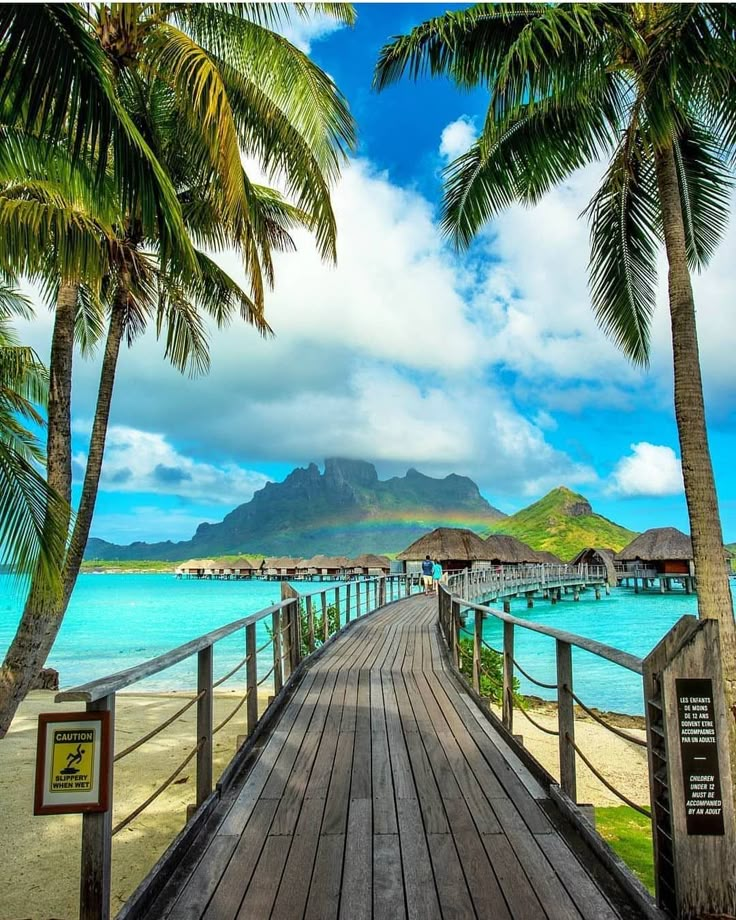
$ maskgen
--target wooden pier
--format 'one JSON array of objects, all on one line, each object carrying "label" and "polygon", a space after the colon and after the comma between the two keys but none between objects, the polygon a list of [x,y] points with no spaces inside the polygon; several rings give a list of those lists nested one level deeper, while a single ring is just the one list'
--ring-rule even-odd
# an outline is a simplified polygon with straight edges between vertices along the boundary
[{"label": "wooden pier", "polygon": [[578,845],[572,848],[547,793],[451,675],[437,630],[437,599],[414,596],[389,605],[341,634],[309,667],[266,738],[262,739],[241,777],[221,799],[195,841],[172,868],[174,873],[152,901],[140,893],[131,912],[124,908],[120,917],[284,920],[298,918],[359,920],[363,918],[495,918],[589,920],[637,916],[610,877]]}]

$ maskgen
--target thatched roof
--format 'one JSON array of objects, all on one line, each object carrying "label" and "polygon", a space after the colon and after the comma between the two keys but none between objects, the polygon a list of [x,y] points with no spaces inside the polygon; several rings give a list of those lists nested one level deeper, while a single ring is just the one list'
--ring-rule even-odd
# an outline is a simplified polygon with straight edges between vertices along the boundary
[{"label": "thatched roof", "polygon": [[607,580],[610,585],[616,586],[616,572],[614,564],[614,560],[616,555],[614,550],[609,548],[600,548],[586,547],[577,554],[570,562],[571,565],[587,564],[592,565],[600,565],[605,566],[607,574]]},{"label": "thatched roof", "polygon": [[335,568],[339,569],[348,566],[350,562],[346,557],[333,557],[319,554],[314,556],[310,559],[300,560],[298,567],[301,569],[306,568],[324,569]]},{"label": "thatched roof", "polygon": [[219,567],[215,561],[211,559],[192,559],[179,565],[179,570],[183,571],[192,570],[202,570],[211,569]]},{"label": "thatched roof", "polygon": [[485,542],[473,531],[461,528],[440,527],[418,539],[396,557],[400,560],[422,560],[428,555],[433,559],[440,561],[447,561],[451,560],[484,561],[489,560],[488,549]]},{"label": "thatched roof", "polygon": [[485,540],[486,552],[491,554],[484,557],[492,561],[507,564],[513,564],[534,563],[542,561],[539,557],[539,553],[521,541],[511,535],[497,534],[491,534]]},{"label": "thatched roof", "polygon": [[253,570],[258,567],[245,557],[240,557],[232,561],[227,562],[225,566],[230,569],[249,570]]},{"label": "thatched roof", "polygon": [[264,560],[263,567],[267,569],[283,569],[296,568],[300,560],[292,557],[269,557]]},{"label": "thatched roof", "polygon": [[667,560],[693,560],[693,554],[691,538],[676,528],[668,527],[664,528],[653,528],[641,534],[632,541],[615,556],[616,561],[632,561],[638,559],[644,561]]},{"label": "thatched roof", "polygon": [[553,564],[558,565],[563,564],[561,559],[551,552],[547,551],[535,551],[538,562],[546,564]]},{"label": "thatched roof", "polygon": [[361,555],[354,559],[349,561],[349,565],[364,568],[375,568],[390,569],[390,560],[385,556],[367,553]]}]

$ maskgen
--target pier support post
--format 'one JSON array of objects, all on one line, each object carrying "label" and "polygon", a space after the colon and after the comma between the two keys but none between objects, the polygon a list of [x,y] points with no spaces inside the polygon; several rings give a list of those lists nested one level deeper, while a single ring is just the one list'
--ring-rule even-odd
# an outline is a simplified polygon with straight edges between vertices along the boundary
[{"label": "pier support post", "polygon": [[473,688],[480,696],[481,690],[481,660],[482,638],[482,625],[483,619],[482,615],[478,610],[474,610],[474,632],[473,655]]},{"label": "pier support post", "polygon": [[595,598],[596,600],[600,600],[601,596],[600,588],[597,585],[595,588]]},{"label": "pier support post", "polygon": [[[110,755],[107,779],[110,798],[108,811],[100,813],[84,813],[82,820],[80,907],[79,914],[80,920],[110,920],[111,867],[112,849],[113,777],[113,764],[114,758]],[[109,730],[113,739],[115,730],[115,693],[86,705],[87,711],[110,711]]]},{"label": "pier support post", "polygon": [[351,618],[351,584],[348,582],[346,585],[346,625],[350,622]]},{"label": "pier support post", "polygon": [[572,649],[571,644],[557,639],[556,643],[557,663],[559,750],[561,788],[574,803],[576,799],[576,764],[574,744],[575,736],[574,710],[572,692],[573,688]]},{"label": "pier support post", "polygon": [[196,802],[199,807],[209,796],[212,791],[212,773],[213,683],[213,650],[211,645],[198,652],[198,694],[204,694],[197,702],[197,741],[201,746],[198,751],[196,760],[197,794]]},{"label": "pier support post", "polygon": [[326,590],[321,593],[321,601],[323,621],[323,642],[327,642],[330,636],[329,621]]},{"label": "pier support post", "polygon": [[580,593],[578,588],[574,586],[573,591],[573,598],[574,602],[578,602],[579,600],[579,595]]},{"label": "pier support post", "polygon": [[511,612],[511,604],[510,600],[507,599],[503,601],[503,610],[506,614]]},{"label": "pier support post", "polygon": [[256,641],[256,623],[246,625],[246,653],[247,657],[246,668],[246,688],[248,696],[247,705],[247,731],[250,736],[255,728],[258,718],[257,678]]},{"label": "pier support post", "polygon": [[280,619],[280,613],[277,609],[272,615],[273,654],[274,668],[274,696],[279,693],[283,685],[282,650],[281,636],[279,627]]},{"label": "pier support post", "polygon": [[458,632],[460,623],[460,608],[459,601],[452,599],[451,604],[451,610],[450,635],[451,639],[450,646],[454,662],[456,667],[460,668],[460,653]]},{"label": "pier support post", "polygon": [[311,595],[307,595],[305,599],[306,607],[308,630],[308,647],[311,654],[315,649],[315,637],[314,614]]},{"label": "pier support post", "polygon": [[532,609],[534,606],[534,592],[526,592],[527,606],[528,609]]},{"label": "pier support post", "polygon": [[513,734],[513,694],[514,672],[514,623],[504,622],[503,629],[503,683],[502,716],[503,724],[509,732]]}]

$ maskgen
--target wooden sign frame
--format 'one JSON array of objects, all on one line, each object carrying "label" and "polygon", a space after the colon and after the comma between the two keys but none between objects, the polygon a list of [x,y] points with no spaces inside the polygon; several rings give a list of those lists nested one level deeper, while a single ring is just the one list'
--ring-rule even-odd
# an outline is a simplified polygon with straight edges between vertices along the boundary
[{"label": "wooden sign frame", "polygon": [[[106,812],[109,807],[110,794],[108,777],[111,753],[110,722],[110,711],[93,711],[50,713],[39,713],[37,744],[34,802],[34,815]],[[72,764],[77,757],[80,763],[91,761],[87,774],[89,779],[80,790],[73,788],[77,771]],[[71,757],[67,754],[68,767],[59,771],[54,769],[55,757],[63,757],[63,748],[57,756],[54,745],[69,747],[78,742],[76,749],[72,747]],[[69,771],[69,788],[53,788],[55,776],[59,787],[68,785],[58,782],[58,775],[65,774]],[[86,750],[81,746],[85,743],[89,744]],[[61,735],[64,741],[56,741]]]}]

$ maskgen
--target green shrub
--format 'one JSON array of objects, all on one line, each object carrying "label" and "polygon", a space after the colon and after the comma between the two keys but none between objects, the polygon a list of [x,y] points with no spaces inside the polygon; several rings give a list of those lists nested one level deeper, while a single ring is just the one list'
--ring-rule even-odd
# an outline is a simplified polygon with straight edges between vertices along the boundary
[{"label": "green shrub", "polygon": [[[480,692],[483,697],[487,697],[494,703],[501,706],[503,699],[503,657],[499,652],[492,650],[485,646],[481,646],[481,659]],[[472,684],[473,680],[473,639],[460,637],[460,671]],[[518,678],[514,677],[513,684],[514,705],[521,705],[523,699],[519,693],[519,683]]]}]

